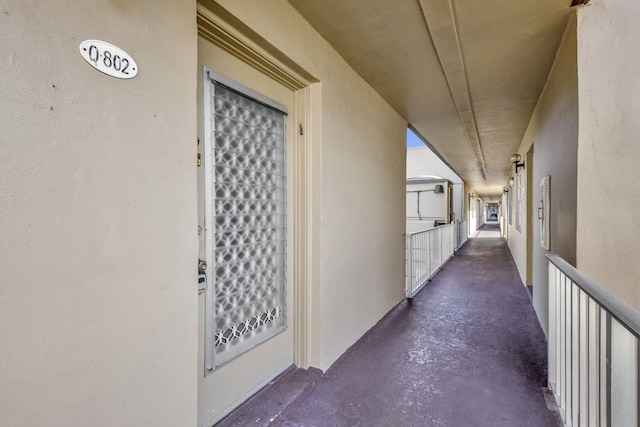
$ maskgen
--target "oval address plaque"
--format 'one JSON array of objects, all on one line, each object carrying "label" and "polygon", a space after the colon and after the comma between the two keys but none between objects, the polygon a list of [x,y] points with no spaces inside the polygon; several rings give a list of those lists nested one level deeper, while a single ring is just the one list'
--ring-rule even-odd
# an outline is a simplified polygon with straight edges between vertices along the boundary
[{"label": "oval address plaque", "polygon": [[106,42],[98,40],[84,40],[79,47],[80,53],[85,60],[92,66],[102,72],[115,78],[128,79],[135,77],[138,71],[138,67],[133,58],[124,51],[116,46]]}]

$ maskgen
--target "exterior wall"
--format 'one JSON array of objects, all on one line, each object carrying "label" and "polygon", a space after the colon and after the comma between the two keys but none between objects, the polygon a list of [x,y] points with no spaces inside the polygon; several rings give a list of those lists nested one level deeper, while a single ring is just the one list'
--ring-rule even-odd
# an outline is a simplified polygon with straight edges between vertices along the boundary
[{"label": "exterior wall", "polygon": [[[445,181],[435,183],[418,183],[407,184],[406,191],[406,217],[418,220],[421,218],[432,223],[436,220],[444,221],[448,221],[448,213],[449,201],[447,196],[449,183]],[[439,193],[435,193],[435,187],[439,185],[443,188],[443,192]],[[417,193],[421,191],[419,200]]]},{"label": "exterior wall", "polygon": [[640,157],[640,122],[637,117],[640,112],[640,81],[638,77],[640,58],[635,52],[640,51],[640,2],[624,0],[593,0],[589,6],[580,9],[578,15],[578,55],[580,123],[579,127],[578,182],[577,268],[636,308],[640,310],[640,288],[636,284],[640,269],[635,248],[640,238],[640,221],[638,215],[640,211],[640,169],[637,164]]},{"label": "exterior wall", "polygon": [[321,82],[322,92],[322,185],[321,239],[322,249],[320,294],[313,296],[321,303],[321,353],[313,365],[325,370],[350,346],[404,297],[405,168],[406,122],[391,109],[372,88],[365,83],[315,30],[285,0],[267,0],[258,2],[247,0],[219,0],[219,4],[293,61]]},{"label": "exterior wall", "polygon": [[[570,21],[547,82],[524,137],[519,152],[524,157],[534,143],[533,182],[529,187],[529,191],[533,190],[531,217],[527,219],[525,206],[522,220],[532,221],[533,241],[532,248],[533,304],[545,333],[548,331],[548,269],[545,255],[547,251],[540,246],[540,224],[537,218],[537,209],[540,198],[540,181],[545,175],[550,175],[550,251],[556,253],[571,263],[575,264],[576,254],[576,196],[578,136],[578,90],[576,60],[576,21],[574,16]],[[524,223],[521,233],[515,229],[515,213],[510,231],[510,243],[521,277],[525,282],[527,253],[526,228]],[[523,201],[526,205],[526,196]]]},{"label": "exterior wall", "polygon": [[[2,75],[0,117],[3,138],[0,144],[0,234],[4,242],[0,247],[0,384],[0,414],[2,426],[192,426],[196,424],[197,299],[196,128],[196,55],[195,2],[161,0],[72,2],[0,1],[0,71]],[[96,38],[110,42],[127,51],[138,62],[139,74],[133,80],[119,80],[96,71],[81,58],[78,47],[83,40]]]},{"label": "exterior wall", "polygon": [[464,200],[465,196],[462,179],[451,169],[428,147],[407,148],[406,161],[406,177],[409,178],[422,175],[435,175],[450,180],[453,184],[453,190],[455,221],[464,221],[465,215]]}]

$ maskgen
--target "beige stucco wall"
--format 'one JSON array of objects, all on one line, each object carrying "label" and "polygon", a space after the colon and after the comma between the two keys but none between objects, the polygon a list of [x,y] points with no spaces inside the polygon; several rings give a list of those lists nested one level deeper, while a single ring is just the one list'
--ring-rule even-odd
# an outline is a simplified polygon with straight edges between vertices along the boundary
[{"label": "beige stucco wall", "polygon": [[321,353],[313,357],[314,366],[326,369],[350,346],[404,296],[404,246],[406,122],[391,109],[372,88],[365,83],[318,33],[285,0],[266,0],[258,2],[247,0],[220,0],[220,4],[301,67],[321,82],[322,134],[321,147],[322,157],[321,232],[320,236],[322,248],[320,293],[315,296],[314,304],[321,302]]},{"label": "beige stucco wall", "polygon": [[581,8],[578,14],[578,61],[580,98],[579,102],[580,120],[579,130],[578,183],[577,268],[633,306],[640,309],[640,287],[636,285],[640,270],[635,248],[640,240],[640,169],[637,164],[640,157],[640,96],[640,80],[638,74],[640,59],[637,53],[640,49],[640,2],[624,0],[593,0],[588,7]]},{"label": "beige stucco wall", "polygon": [[[562,43],[559,48],[553,67],[524,137],[519,151],[524,158],[533,143],[533,165],[527,163],[526,168],[533,167],[533,181],[528,189],[533,192],[531,213],[532,229],[532,263],[533,304],[543,329],[548,331],[548,269],[545,254],[549,252],[540,246],[540,224],[537,217],[537,210],[540,198],[540,181],[545,176],[550,175],[550,251],[559,255],[571,263],[575,263],[576,243],[576,176],[578,141],[578,93],[576,55],[576,21],[574,16],[569,23]],[[515,212],[511,231],[512,243],[511,249],[523,281],[526,275],[527,245],[524,225],[522,236],[515,228]],[[523,213],[523,222],[526,217]]]},{"label": "beige stucco wall", "polygon": [[[0,129],[0,233],[3,242],[0,246],[0,421],[3,426],[192,426],[196,425],[197,295],[196,289],[197,237],[195,152],[196,148],[196,55],[195,2],[166,0],[68,2],[4,1],[0,1]],[[94,38],[108,41],[127,51],[138,62],[139,75],[131,80],[118,80],[96,71],[81,58],[78,48],[81,41]]]}]

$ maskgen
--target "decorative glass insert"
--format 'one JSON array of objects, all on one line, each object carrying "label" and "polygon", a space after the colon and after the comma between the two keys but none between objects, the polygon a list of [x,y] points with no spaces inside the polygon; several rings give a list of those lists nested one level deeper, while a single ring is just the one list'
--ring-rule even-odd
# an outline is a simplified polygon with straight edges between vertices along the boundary
[{"label": "decorative glass insert", "polygon": [[208,290],[207,321],[206,327],[207,345],[206,370],[210,371],[261,343],[284,329],[286,325],[285,312],[286,270],[286,190],[285,113],[223,84],[210,80],[211,145],[209,179],[210,200],[206,234],[211,255],[209,271],[211,286]]}]

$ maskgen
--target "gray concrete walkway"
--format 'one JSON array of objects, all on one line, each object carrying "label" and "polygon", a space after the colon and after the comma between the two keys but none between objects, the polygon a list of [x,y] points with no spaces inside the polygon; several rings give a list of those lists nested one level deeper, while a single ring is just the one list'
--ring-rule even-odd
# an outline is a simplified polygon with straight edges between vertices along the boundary
[{"label": "gray concrete walkway", "polygon": [[[546,380],[546,344],[527,291],[521,282],[505,242],[498,238],[471,238],[457,254],[412,301],[403,301],[343,355],[324,375],[315,370],[292,369],[221,422],[220,426],[449,426],[458,427],[479,426],[561,426],[557,413],[547,409],[544,391]],[[497,224],[487,224],[483,230],[491,231]]]}]

